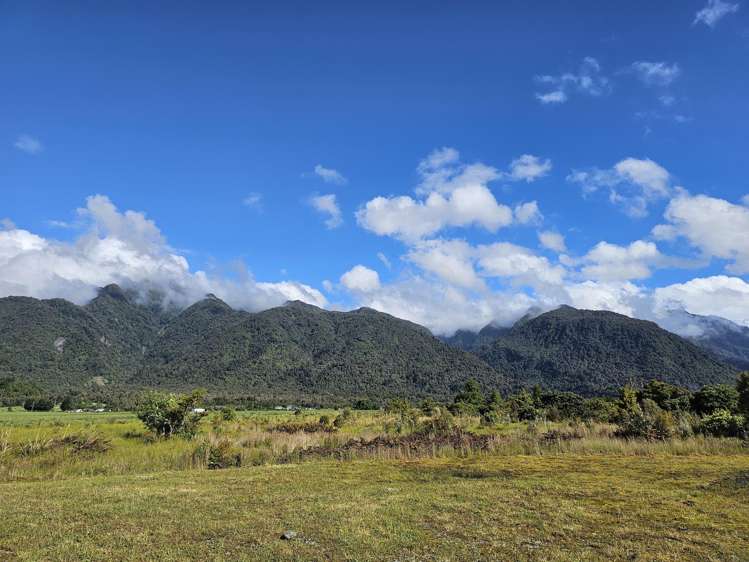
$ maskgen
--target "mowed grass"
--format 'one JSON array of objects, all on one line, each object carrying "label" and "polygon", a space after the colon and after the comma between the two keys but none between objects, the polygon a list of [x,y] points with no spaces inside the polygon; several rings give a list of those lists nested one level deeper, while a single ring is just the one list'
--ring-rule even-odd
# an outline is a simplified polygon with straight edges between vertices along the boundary
[{"label": "mowed grass", "polygon": [[[566,430],[562,424],[538,427],[516,424],[494,428],[499,440],[492,452],[469,452],[467,458],[448,453],[431,458],[397,458],[397,451],[346,461],[313,459],[297,464],[275,464],[289,449],[380,434],[390,418],[381,412],[359,413],[335,436],[273,432],[268,428],[281,421],[315,420],[322,412],[299,416],[283,412],[250,412],[217,428],[206,418],[200,433],[223,436],[245,443],[247,454],[268,450],[262,465],[212,471],[191,461],[195,441],[179,439],[152,442],[144,438],[142,426],[131,413],[86,414],[0,412],[0,440],[10,444],[5,454],[0,451],[0,561],[28,561],[342,560],[749,560],[749,449],[737,440],[694,438],[664,442],[625,441],[609,438],[605,426],[583,430],[583,438],[551,443],[543,438],[544,430]],[[26,456],[17,454],[20,443],[79,432],[100,434],[111,440],[110,451],[86,454],[57,450]],[[280,538],[287,529],[298,533],[292,541]]]},{"label": "mowed grass", "polygon": [[[749,458],[740,455],[727,457],[566,457],[519,456],[472,459],[429,459],[414,461],[378,461],[322,462],[213,471],[190,471],[41,482],[0,484],[3,517],[0,527],[0,559],[19,560],[451,560],[749,560]],[[281,533],[290,529],[299,533],[292,541],[281,540]]]}]

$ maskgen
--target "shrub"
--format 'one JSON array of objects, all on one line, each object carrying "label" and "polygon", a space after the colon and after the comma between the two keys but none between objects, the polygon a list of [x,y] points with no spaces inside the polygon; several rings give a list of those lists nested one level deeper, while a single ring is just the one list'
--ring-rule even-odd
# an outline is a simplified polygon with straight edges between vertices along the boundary
[{"label": "shrub", "polygon": [[447,408],[441,407],[435,407],[434,411],[432,416],[420,424],[417,430],[420,433],[431,436],[440,436],[451,435],[454,431],[455,424],[453,416]]},{"label": "shrub", "polygon": [[619,413],[619,409],[616,404],[611,399],[601,398],[593,398],[585,401],[583,419],[587,419],[604,423],[609,423],[615,421]]},{"label": "shrub", "polygon": [[350,408],[345,408],[340,415],[339,415],[334,419],[333,424],[334,427],[339,428],[343,427],[352,417],[352,412]]},{"label": "shrub", "polygon": [[528,421],[536,419],[538,412],[534,404],[532,395],[525,389],[516,394],[509,396],[503,405],[510,415],[512,419],[520,421]]},{"label": "shrub", "polygon": [[733,413],[737,411],[739,394],[736,388],[729,385],[722,384],[720,385],[707,385],[694,394],[693,401],[693,407],[696,412],[701,415],[710,414],[719,410],[726,410]]},{"label": "shrub", "polygon": [[197,390],[188,395],[178,395],[153,391],[144,395],[138,408],[137,415],[144,425],[158,436],[168,438],[174,435],[193,436],[197,430],[197,426],[203,414],[194,413],[193,411],[201,402],[205,391]]},{"label": "shrub", "polygon": [[242,465],[242,452],[240,448],[229,439],[211,440],[205,439],[198,444],[193,453],[193,460],[204,464],[209,469],[223,469],[233,467],[238,467]]},{"label": "shrub", "polygon": [[237,415],[236,411],[232,408],[228,406],[223,406],[220,411],[220,414],[223,421],[231,422],[237,420]]},{"label": "shrub", "polygon": [[725,409],[721,409],[713,412],[702,418],[697,428],[697,432],[707,435],[718,437],[746,437],[745,418],[740,415],[735,415]]},{"label": "shrub", "polygon": [[637,404],[629,404],[628,410],[622,411],[615,434],[619,437],[634,439],[663,440],[673,437],[677,430],[677,425],[672,413],[661,409],[653,400],[645,399],[641,407]]}]

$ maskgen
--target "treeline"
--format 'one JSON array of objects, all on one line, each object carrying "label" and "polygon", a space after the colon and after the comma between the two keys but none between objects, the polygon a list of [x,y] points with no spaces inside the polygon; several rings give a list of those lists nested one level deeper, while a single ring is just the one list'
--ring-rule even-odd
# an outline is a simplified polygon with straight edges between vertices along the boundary
[{"label": "treeline", "polygon": [[[686,437],[696,433],[725,437],[749,437],[749,372],[739,374],[735,385],[720,384],[704,386],[696,392],[655,379],[638,389],[628,384],[620,389],[618,397],[585,398],[575,393],[546,390],[539,385],[504,397],[497,391],[485,393],[478,382],[470,379],[450,403],[439,403],[428,398],[416,406],[405,399],[392,399],[385,408],[402,416],[421,414],[430,416],[443,409],[454,415],[467,415],[480,416],[483,425],[524,421],[556,421],[571,420],[610,423],[618,425],[617,434],[622,437],[661,439],[679,436]],[[355,409],[372,405],[361,401],[354,404]]]}]

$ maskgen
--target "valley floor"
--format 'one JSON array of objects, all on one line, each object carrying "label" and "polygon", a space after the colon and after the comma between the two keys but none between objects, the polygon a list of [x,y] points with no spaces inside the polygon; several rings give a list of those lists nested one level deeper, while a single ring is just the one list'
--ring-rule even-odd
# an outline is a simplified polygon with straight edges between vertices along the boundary
[{"label": "valley floor", "polygon": [[[749,560],[749,455],[622,456],[565,454],[553,456],[519,455],[457,459],[317,461],[288,465],[273,465],[213,471],[191,470],[0,483],[0,560],[123,561],[258,560]],[[280,538],[287,529],[298,533],[291,541]]]}]

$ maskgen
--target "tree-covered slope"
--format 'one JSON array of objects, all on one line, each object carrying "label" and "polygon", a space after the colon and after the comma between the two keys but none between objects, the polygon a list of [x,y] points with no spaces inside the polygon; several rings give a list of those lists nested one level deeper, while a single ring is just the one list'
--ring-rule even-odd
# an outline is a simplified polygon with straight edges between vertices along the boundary
[{"label": "tree-covered slope", "polygon": [[565,306],[558,309],[516,324],[512,329],[477,350],[477,355],[499,371],[507,374],[514,386],[529,386],[537,383],[550,388],[573,391],[585,394],[611,393],[627,382],[642,383],[654,378],[693,389],[705,384],[731,382],[735,380],[735,370],[692,343],[659,327],[655,323],[634,319],[612,312],[579,310]]},{"label": "tree-covered slope", "polygon": [[449,397],[470,377],[475,377],[488,388],[505,388],[504,380],[496,372],[474,356],[448,346],[430,334],[425,328],[370,309],[361,309],[350,312],[335,312],[296,302],[255,314],[233,310],[217,298],[208,298],[187,309],[165,328],[146,357],[146,364],[134,381],[140,384],[180,388],[200,384],[216,388],[254,393],[259,396],[324,398],[409,396],[415,398],[424,396]]},{"label": "tree-covered slope", "polygon": [[85,309],[61,299],[41,300],[24,297],[7,297],[0,300],[0,375],[13,376],[37,383],[49,389],[62,389],[70,387],[81,387],[94,381],[96,377],[104,376],[115,379],[127,375],[119,369],[122,359],[120,350],[109,345],[108,333],[104,326]]}]

